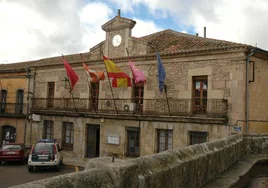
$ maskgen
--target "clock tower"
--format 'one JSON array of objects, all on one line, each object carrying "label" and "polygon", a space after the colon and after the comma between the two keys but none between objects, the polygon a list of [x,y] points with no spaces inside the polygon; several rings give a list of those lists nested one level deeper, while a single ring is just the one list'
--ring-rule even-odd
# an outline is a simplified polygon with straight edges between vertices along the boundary
[{"label": "clock tower", "polygon": [[136,22],[133,20],[121,17],[120,12],[120,8],[118,11],[118,15],[103,25],[102,24],[102,28],[106,33],[106,37],[104,54],[108,56],[109,58],[113,58],[127,56],[127,53],[126,48],[128,48],[129,44],[129,40],[131,37],[131,31],[134,26],[135,26]]}]

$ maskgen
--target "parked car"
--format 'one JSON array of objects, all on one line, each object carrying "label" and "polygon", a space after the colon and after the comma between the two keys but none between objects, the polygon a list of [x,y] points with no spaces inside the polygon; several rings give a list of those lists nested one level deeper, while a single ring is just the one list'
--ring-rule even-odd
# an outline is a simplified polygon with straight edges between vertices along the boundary
[{"label": "parked car", "polygon": [[54,167],[57,171],[60,169],[60,165],[62,165],[63,161],[63,157],[61,151],[62,149],[60,148],[58,143],[53,139],[42,139],[37,142],[37,143],[33,145],[28,159],[28,170],[29,172],[33,172],[34,168],[37,167]]},{"label": "parked car", "polygon": [[27,161],[29,153],[28,149],[24,144],[20,143],[6,143],[5,146],[4,144],[0,150],[0,164],[1,166],[2,161],[18,161],[22,163],[20,164],[24,164]]}]

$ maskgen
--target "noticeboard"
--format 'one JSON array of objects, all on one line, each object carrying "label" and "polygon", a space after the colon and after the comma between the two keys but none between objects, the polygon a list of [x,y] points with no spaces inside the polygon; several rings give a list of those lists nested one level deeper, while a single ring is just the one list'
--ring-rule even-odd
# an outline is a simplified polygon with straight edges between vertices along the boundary
[{"label": "noticeboard", "polygon": [[118,135],[108,135],[107,138],[107,142],[108,144],[112,144],[119,145],[120,142],[119,137]]}]

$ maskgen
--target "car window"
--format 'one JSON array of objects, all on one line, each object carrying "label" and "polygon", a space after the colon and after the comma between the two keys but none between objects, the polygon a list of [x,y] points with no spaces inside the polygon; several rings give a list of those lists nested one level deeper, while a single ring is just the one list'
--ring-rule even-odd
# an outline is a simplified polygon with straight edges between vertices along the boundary
[{"label": "car window", "polygon": [[53,147],[51,143],[38,143],[34,146],[33,153],[42,153],[40,154],[44,153],[42,154],[49,153],[53,153]]},{"label": "car window", "polygon": [[18,150],[22,149],[20,145],[6,145],[4,146],[3,146],[2,150],[5,151]]}]

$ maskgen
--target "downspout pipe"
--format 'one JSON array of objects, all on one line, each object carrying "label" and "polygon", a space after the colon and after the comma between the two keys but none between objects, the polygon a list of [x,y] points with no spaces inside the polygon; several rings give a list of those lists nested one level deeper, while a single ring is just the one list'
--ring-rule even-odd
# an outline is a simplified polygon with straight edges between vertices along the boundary
[{"label": "downspout pipe", "polygon": [[245,113],[246,119],[246,133],[248,133],[249,125],[249,120],[248,122],[249,118],[249,67],[250,57],[254,54],[255,50],[255,48],[252,48],[249,54],[247,55],[246,60],[246,109]]},{"label": "downspout pipe", "polygon": [[27,94],[27,108],[25,121],[24,130],[24,144],[26,144],[27,140],[26,138],[27,134],[27,120],[29,116],[29,97],[30,81],[30,77],[31,79],[30,72],[31,72],[30,68],[26,68],[26,78],[28,78],[28,86],[27,91],[28,89]]}]

